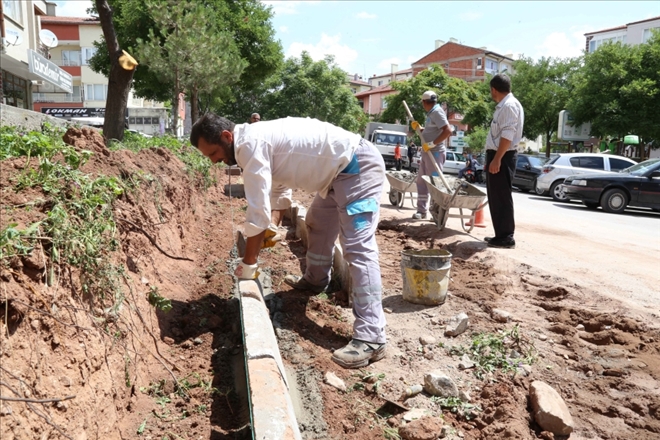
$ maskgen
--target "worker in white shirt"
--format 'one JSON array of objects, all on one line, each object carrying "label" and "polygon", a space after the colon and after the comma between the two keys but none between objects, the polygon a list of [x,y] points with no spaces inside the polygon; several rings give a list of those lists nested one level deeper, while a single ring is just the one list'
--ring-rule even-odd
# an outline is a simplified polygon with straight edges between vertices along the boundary
[{"label": "worker in white shirt", "polygon": [[359,368],[384,357],[386,344],[385,321],[382,305],[382,285],[377,245],[375,234],[379,218],[379,208],[385,173],[383,158],[373,145],[359,136],[328,123],[308,118],[286,118],[252,124],[237,124],[213,114],[206,114],[193,125],[190,142],[214,163],[221,161],[228,165],[238,164],[243,170],[245,192],[248,204],[245,226],[247,240],[245,255],[234,273],[240,279],[256,278],[258,256],[271,220],[271,210],[286,209],[291,202],[281,198],[288,188],[299,188],[316,195],[305,217],[309,241],[304,277],[288,275],[284,281],[296,289],[320,293],[326,290],[330,282],[334,243],[338,236],[350,271],[354,315],[353,338],[345,347],[335,350],[332,356],[333,361],[346,368]]}]

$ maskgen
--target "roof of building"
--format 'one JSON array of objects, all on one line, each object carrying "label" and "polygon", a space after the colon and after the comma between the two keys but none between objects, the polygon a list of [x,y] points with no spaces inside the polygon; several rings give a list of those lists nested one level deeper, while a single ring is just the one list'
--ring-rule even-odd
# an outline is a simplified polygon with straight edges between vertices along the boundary
[{"label": "roof of building", "polygon": [[359,80],[352,79],[348,79],[349,83],[354,84],[367,86],[371,86],[370,85],[369,83],[364,81],[365,80],[357,79]]},{"label": "roof of building", "polygon": [[379,86],[374,88],[370,90],[360,92],[355,94],[354,96],[359,98],[360,97],[364,97],[373,94],[388,92],[393,90],[390,84],[386,84],[386,85]]},{"label": "roof of building", "polygon": [[373,78],[388,77],[389,77],[394,74],[396,77],[396,75],[412,73],[412,68],[407,68],[409,69],[400,70],[393,73],[386,73],[378,75],[375,74],[371,77],[369,79]]},{"label": "roof of building", "polygon": [[621,30],[625,29],[629,26],[652,21],[660,20],[660,16],[656,16],[658,17],[654,17],[641,20],[629,23],[625,25],[623,25],[611,28],[596,31],[590,32],[584,34],[585,36],[590,35],[606,32],[617,30]]},{"label": "roof of building", "polygon": [[88,25],[99,25],[100,23],[99,19],[95,17],[71,17],[49,16],[41,16],[41,23],[52,24],[65,24]]}]

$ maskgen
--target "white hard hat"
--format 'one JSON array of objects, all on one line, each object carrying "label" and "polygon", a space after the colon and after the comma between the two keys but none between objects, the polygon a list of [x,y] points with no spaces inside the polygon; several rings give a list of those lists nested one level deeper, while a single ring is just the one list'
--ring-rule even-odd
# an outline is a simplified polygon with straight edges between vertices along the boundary
[{"label": "white hard hat", "polygon": [[432,101],[436,102],[437,100],[437,94],[434,92],[429,90],[423,93],[422,98],[423,101]]}]

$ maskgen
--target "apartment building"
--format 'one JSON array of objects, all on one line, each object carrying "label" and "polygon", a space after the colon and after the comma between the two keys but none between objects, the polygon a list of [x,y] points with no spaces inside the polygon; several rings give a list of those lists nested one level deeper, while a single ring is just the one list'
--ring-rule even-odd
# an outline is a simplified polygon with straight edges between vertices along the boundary
[{"label": "apartment building", "polygon": [[648,42],[652,35],[653,29],[660,30],[660,17],[654,17],[643,20],[612,28],[591,32],[584,34],[586,39],[585,46],[585,50],[589,53],[593,52],[604,43],[611,42],[619,42],[630,45],[642,44]]},{"label": "apartment building", "polygon": [[428,54],[412,64],[413,77],[432,65],[440,65],[449,76],[462,79],[468,82],[485,81],[486,73],[494,75],[498,73],[513,71],[513,54],[503,55],[490,51],[485,47],[475,48],[461,44],[453,37],[448,43],[441,40],[436,40],[434,50]]},{"label": "apartment building", "polygon": [[[69,119],[73,117],[104,117],[108,88],[108,80],[104,75],[94,72],[89,65],[89,61],[96,52],[94,42],[102,39],[102,30],[98,19],[89,17],[64,17],[49,15],[41,17],[41,27],[50,31],[58,38],[58,45],[50,50],[51,61],[69,73],[73,77],[72,92],[64,94],[53,91],[49,84],[37,83],[33,85],[34,109],[54,116]],[[163,134],[168,126],[168,110],[160,103],[135,97],[132,90],[129,94],[126,118],[128,128],[147,134]]]},{"label": "apartment building", "polygon": [[377,75],[375,74],[368,79],[368,83],[373,87],[378,87],[387,85],[391,82],[396,81],[402,81],[412,77],[413,73],[412,69],[398,70],[398,64],[391,64],[391,72],[388,74]]},{"label": "apartment building", "polygon": [[49,47],[45,45],[39,18],[55,13],[55,4],[40,0],[3,0],[0,4],[0,32],[2,39],[0,51],[0,73],[1,79],[0,100],[3,104],[25,109],[33,109],[33,102],[32,83],[47,84],[55,92],[65,94],[73,92],[71,75],[49,60]]}]

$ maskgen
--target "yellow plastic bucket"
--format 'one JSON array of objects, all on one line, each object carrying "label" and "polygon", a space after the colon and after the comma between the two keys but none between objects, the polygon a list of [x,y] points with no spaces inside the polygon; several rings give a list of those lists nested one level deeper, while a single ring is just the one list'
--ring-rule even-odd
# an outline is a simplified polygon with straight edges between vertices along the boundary
[{"label": "yellow plastic bucket", "polygon": [[438,248],[430,250],[403,250],[401,256],[401,265],[403,281],[403,300],[413,303],[427,305],[442,305],[446,299],[450,274],[452,253]]}]

